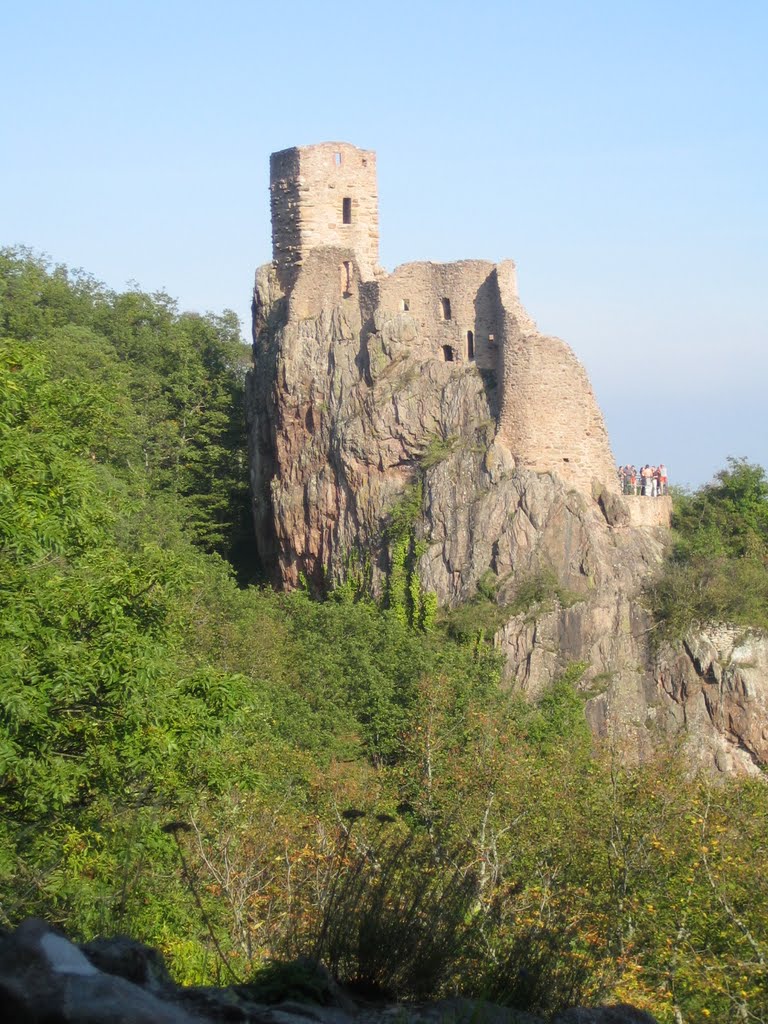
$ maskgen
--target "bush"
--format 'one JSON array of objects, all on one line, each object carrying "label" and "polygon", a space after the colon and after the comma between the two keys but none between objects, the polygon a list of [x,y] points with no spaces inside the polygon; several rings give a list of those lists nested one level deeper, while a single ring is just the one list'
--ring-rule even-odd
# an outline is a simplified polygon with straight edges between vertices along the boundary
[{"label": "bush", "polygon": [[402,838],[383,838],[372,846],[343,842],[338,859],[339,872],[319,923],[313,954],[323,961],[337,979],[367,994],[399,999],[422,999],[442,991],[447,981],[457,972],[471,945],[471,909],[477,895],[477,878],[469,866],[468,849],[445,849],[439,859],[428,835],[411,833]]}]

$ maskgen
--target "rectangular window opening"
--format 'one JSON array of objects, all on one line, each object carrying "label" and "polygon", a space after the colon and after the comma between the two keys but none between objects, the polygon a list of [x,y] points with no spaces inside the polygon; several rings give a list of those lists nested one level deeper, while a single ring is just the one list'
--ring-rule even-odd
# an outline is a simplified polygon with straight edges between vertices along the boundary
[{"label": "rectangular window opening", "polygon": [[401,302],[401,310],[404,311],[409,311],[410,309],[410,304],[408,299],[403,299]]},{"label": "rectangular window opening", "polygon": [[445,297],[441,299],[443,318],[445,320],[451,320],[452,317],[451,312],[451,304],[449,298]]},{"label": "rectangular window opening", "polygon": [[336,152],[334,155],[334,163],[336,167],[341,166],[342,161],[342,157],[340,152]]},{"label": "rectangular window opening", "polygon": [[344,197],[342,206],[343,224],[352,224],[352,201],[350,197]]}]

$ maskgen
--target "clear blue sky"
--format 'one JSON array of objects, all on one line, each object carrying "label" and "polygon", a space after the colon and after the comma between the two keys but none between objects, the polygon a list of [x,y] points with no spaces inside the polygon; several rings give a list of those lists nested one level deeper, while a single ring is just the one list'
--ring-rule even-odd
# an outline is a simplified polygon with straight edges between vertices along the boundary
[{"label": "clear blue sky", "polygon": [[733,453],[768,465],[768,203],[767,86],[768,4],[763,0],[646,0],[558,0],[390,1],[378,3],[139,0],[7,0],[0,12],[0,43],[5,99],[0,126],[0,244],[26,243],[119,289],[132,279],[150,291],[165,289],[189,309],[236,309],[246,330],[254,267],[270,258],[268,154],[290,145],[342,139],[378,151],[383,265],[390,267],[413,259],[512,258],[517,261],[522,299],[542,330],[566,338],[590,372],[619,461],[666,461],[676,482],[702,483]]}]

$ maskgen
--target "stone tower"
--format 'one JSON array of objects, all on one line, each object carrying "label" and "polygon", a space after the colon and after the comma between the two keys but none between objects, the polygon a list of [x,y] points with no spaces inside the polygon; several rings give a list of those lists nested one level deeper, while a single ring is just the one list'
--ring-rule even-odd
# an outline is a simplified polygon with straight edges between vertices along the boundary
[{"label": "stone tower", "polygon": [[272,154],[270,160],[270,178],[273,260],[284,287],[291,288],[308,252],[321,247],[336,247],[353,251],[362,280],[371,280],[378,263],[378,199],[376,179],[376,157],[373,151],[361,150],[347,143],[337,142],[288,149]]}]

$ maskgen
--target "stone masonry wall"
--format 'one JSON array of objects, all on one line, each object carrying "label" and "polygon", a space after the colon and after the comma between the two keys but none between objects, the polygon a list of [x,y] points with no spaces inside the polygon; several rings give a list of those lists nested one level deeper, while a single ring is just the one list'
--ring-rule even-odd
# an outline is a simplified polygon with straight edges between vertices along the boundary
[{"label": "stone masonry wall", "polygon": [[288,295],[288,316],[291,323],[318,317],[323,313],[330,314],[337,306],[342,311],[358,305],[361,273],[353,250],[328,246],[307,252],[300,270],[296,275],[295,283]]},{"label": "stone masonry wall", "polygon": [[669,528],[671,523],[672,505],[672,498],[667,495],[653,498],[648,496],[638,495],[624,495],[624,501],[629,511],[629,521],[633,527],[660,527]]},{"label": "stone masonry wall", "polygon": [[378,310],[382,319],[406,313],[414,319],[424,355],[445,361],[449,351],[455,362],[475,362],[479,368],[497,370],[499,362],[498,347],[501,314],[495,266],[487,261],[468,260],[444,264],[418,262],[401,265],[391,274],[381,278],[378,285]]},{"label": "stone masonry wall", "polygon": [[513,283],[500,268],[500,292],[504,315],[502,398],[498,435],[521,466],[538,471],[556,472],[568,485],[584,493],[589,493],[593,479],[597,479],[609,493],[619,494],[616,466],[604,421],[585,371],[569,347],[559,339],[539,334],[521,306]]},{"label": "stone masonry wall", "polygon": [[355,253],[363,280],[373,279],[378,263],[378,202],[375,153],[340,142],[293,148],[272,154],[270,161],[270,180],[273,250],[273,258],[284,288],[290,288],[303,261],[311,250],[326,246],[350,249]]}]

